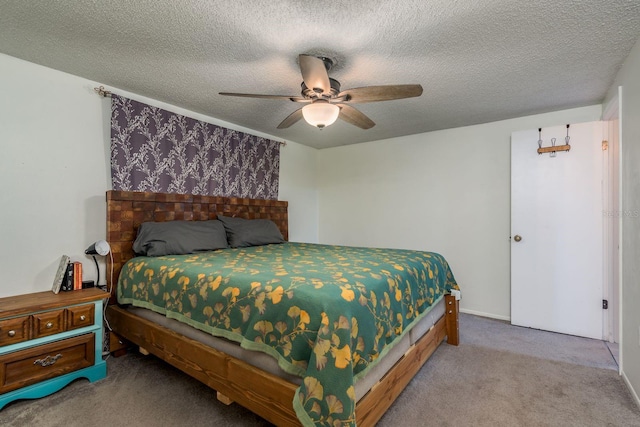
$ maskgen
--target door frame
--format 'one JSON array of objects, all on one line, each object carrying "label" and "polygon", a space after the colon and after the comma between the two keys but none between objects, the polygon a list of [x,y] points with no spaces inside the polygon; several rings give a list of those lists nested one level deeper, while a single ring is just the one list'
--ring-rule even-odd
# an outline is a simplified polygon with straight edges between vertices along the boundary
[{"label": "door frame", "polygon": [[[608,318],[608,326],[605,322],[608,334],[604,336],[608,341],[618,343],[622,348],[622,314],[621,310],[622,304],[622,280],[621,276],[622,248],[620,244],[622,236],[622,217],[624,213],[622,209],[621,192],[621,171],[620,153],[622,132],[620,114],[621,108],[622,88],[618,87],[617,93],[603,109],[601,119],[603,123],[603,140],[608,141],[608,166],[603,185],[604,194],[609,203],[604,209],[608,210],[610,221],[605,221],[605,270],[609,272],[605,277],[604,288],[613,309]],[[622,370],[622,353],[619,357],[619,369]]]}]

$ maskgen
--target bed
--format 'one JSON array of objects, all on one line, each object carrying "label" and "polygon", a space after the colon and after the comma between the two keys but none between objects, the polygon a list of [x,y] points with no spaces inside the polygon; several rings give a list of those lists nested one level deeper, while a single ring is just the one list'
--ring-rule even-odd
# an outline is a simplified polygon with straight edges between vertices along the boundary
[{"label": "bed", "polygon": [[[114,277],[122,275],[121,290],[111,283],[112,298],[106,313],[114,333],[173,365],[216,390],[221,401],[238,403],[276,425],[331,424],[368,426],[375,424],[446,336],[448,343],[458,345],[458,301],[451,295],[439,295],[451,288],[457,288],[444,259],[435,260],[437,254],[403,250],[393,255],[417,264],[395,263],[378,250],[292,243],[223,250],[214,254],[204,253],[185,257],[137,258],[125,266],[134,256],[132,246],[141,223],[181,220],[199,221],[216,219],[217,215],[274,221],[286,241],[288,236],[288,202],[189,195],[108,191],[107,196],[107,233],[112,248]],[[444,277],[432,290],[413,291],[426,308],[415,311],[402,303],[412,291],[400,283],[420,276],[420,265],[425,266],[422,275]],[[181,263],[210,265],[218,260],[223,263],[214,271],[230,270],[220,276],[195,275],[188,278]],[[308,297],[292,284],[306,281],[308,286],[324,292],[325,305],[319,310],[307,305]],[[200,298],[215,291],[237,307],[237,318],[218,316],[223,309],[220,301],[208,303]],[[377,276],[389,290],[380,290],[377,297],[363,284]],[[173,291],[162,288],[169,279],[168,271],[180,271],[175,278],[180,287]],[[239,277],[240,282],[228,282],[236,271],[251,271],[256,280]],[[244,358],[254,350],[269,353],[265,358]],[[372,314],[374,321],[363,320],[351,310]],[[350,263],[365,265],[367,274],[352,269]],[[175,305],[187,306],[186,314],[171,311]],[[277,307],[285,318],[265,317],[274,313]],[[302,345],[294,346],[286,336],[298,338]],[[301,357],[306,341],[310,358]],[[117,292],[121,301],[135,307],[117,305]],[[194,322],[204,315],[203,327]],[[371,265],[378,265],[379,270],[370,271]],[[185,297],[176,298],[183,288]],[[303,265],[311,271],[299,271]],[[263,277],[264,269],[272,276]],[[248,303],[236,304],[238,298]],[[268,350],[267,341],[275,343]],[[241,331],[244,322],[250,326]],[[153,270],[154,261],[160,264]]]}]

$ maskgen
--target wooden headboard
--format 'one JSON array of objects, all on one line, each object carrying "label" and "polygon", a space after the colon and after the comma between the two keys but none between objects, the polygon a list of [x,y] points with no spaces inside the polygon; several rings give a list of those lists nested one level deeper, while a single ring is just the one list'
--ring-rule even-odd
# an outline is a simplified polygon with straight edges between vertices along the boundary
[{"label": "wooden headboard", "polygon": [[113,284],[109,283],[109,287],[115,296],[115,288],[121,269],[125,262],[134,257],[132,246],[137,234],[137,230],[141,223],[150,221],[159,222],[178,220],[207,220],[216,219],[218,214],[249,219],[270,219],[278,226],[285,240],[288,240],[288,202],[283,201],[192,195],[143,192],[115,191],[111,190],[106,192],[107,210],[107,239],[111,247],[113,258]]}]

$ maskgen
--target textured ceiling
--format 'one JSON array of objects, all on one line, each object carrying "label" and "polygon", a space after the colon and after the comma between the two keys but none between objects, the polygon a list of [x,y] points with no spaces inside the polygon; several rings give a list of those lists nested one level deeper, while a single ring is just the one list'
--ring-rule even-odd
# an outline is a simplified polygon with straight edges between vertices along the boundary
[{"label": "textured ceiling", "polygon": [[[96,81],[110,88],[116,88],[159,100],[281,138],[319,148],[356,143],[480,123],[593,104],[601,102],[616,73],[640,35],[640,2],[636,0],[495,0],[479,1],[431,0],[367,0],[335,1],[293,0],[242,0],[228,1],[184,0],[88,0],[82,1],[0,0],[0,52]],[[301,105],[286,101],[224,97],[217,94],[222,91],[291,95],[299,95],[301,79],[296,57],[301,53],[320,53],[338,60],[330,75],[340,81],[343,89],[372,85],[421,83],[425,92],[418,98],[356,105],[377,124],[365,131],[340,121],[321,131],[301,121],[287,129],[278,130],[276,125]]]}]

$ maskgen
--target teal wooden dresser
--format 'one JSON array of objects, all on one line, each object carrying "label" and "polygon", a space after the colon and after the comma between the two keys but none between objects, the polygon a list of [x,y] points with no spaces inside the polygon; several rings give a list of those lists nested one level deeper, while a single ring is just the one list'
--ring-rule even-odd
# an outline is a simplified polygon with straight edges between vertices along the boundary
[{"label": "teal wooden dresser", "polygon": [[102,322],[103,300],[108,297],[108,293],[96,288],[54,294],[50,291],[0,298],[0,409],[14,400],[39,398],[56,392],[77,378],[87,378],[91,383],[106,377],[106,363],[102,358],[103,336]]}]

